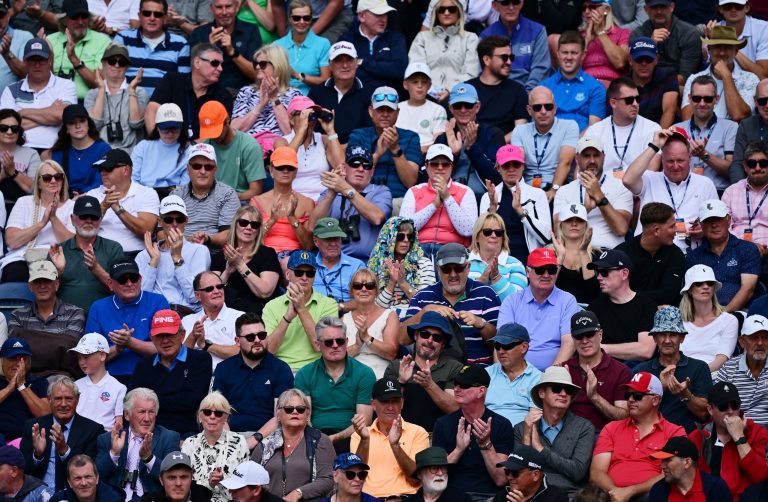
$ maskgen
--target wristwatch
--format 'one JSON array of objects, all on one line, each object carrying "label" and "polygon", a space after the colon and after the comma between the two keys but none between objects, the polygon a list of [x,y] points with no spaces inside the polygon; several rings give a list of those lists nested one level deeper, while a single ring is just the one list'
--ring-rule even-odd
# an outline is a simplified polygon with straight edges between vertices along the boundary
[{"label": "wristwatch", "polygon": [[402,149],[397,148],[399,149],[391,154],[391,156],[396,158],[401,157],[403,154]]},{"label": "wristwatch", "polygon": [[278,98],[273,101],[273,106],[277,106],[282,105],[282,103],[278,96]]},{"label": "wristwatch", "polygon": [[746,437],[744,436],[743,436],[737,440],[734,441],[734,444],[737,446],[745,444],[748,442]]},{"label": "wristwatch", "polygon": [[19,171],[17,170],[15,170],[14,173],[8,176],[9,179],[14,179],[19,175]]},{"label": "wristwatch", "polygon": [[184,265],[185,261],[184,261],[183,257],[173,261],[174,265],[177,267]]},{"label": "wristwatch", "polygon": [[81,61],[80,62],[78,65],[73,66],[74,70],[76,71],[81,69],[85,67],[85,63]]},{"label": "wristwatch", "polygon": [[709,152],[705,152],[700,158],[705,162],[707,162],[710,158],[710,154]]},{"label": "wristwatch", "polygon": [[204,345],[203,350],[207,352],[209,349],[213,344],[214,343],[207,339],[204,341]]},{"label": "wristwatch", "polygon": [[350,201],[355,197],[356,193],[354,189],[351,189],[346,192],[345,192],[344,196]]},{"label": "wristwatch", "polygon": [[298,220],[294,220],[296,221],[291,222],[291,225],[294,229],[298,229],[300,225],[300,222]]},{"label": "wristwatch", "polygon": [[601,207],[605,206],[609,204],[609,202],[608,198],[604,196],[601,200],[596,203],[596,204],[597,207]]},{"label": "wristwatch", "polygon": [[24,384],[24,383],[17,387],[17,391],[20,392],[28,388],[26,384]]},{"label": "wristwatch", "polygon": [[556,191],[560,189],[562,187],[558,184],[552,184],[551,187],[552,190]]},{"label": "wristwatch", "polygon": [[126,211],[123,207],[119,205],[117,209],[114,211],[117,216],[118,216],[122,214]]},{"label": "wristwatch", "polygon": [[252,436],[257,442],[261,443],[264,437],[260,432],[255,432]]}]

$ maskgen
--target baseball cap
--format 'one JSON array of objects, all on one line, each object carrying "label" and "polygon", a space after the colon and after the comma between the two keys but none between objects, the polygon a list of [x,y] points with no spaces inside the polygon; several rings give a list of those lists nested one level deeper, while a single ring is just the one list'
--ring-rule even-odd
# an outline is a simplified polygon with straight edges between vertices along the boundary
[{"label": "baseball cap", "polygon": [[296,250],[291,253],[287,265],[288,269],[294,270],[301,266],[309,266],[315,269],[316,267],[316,263],[314,257],[310,252],[303,250]]},{"label": "baseball cap", "polygon": [[192,469],[191,461],[188,455],[180,451],[175,451],[166,455],[163,460],[160,467],[160,473],[164,472],[178,466],[184,466]]},{"label": "baseball cap", "polygon": [[346,163],[349,164],[356,160],[365,162],[371,164],[373,163],[373,158],[371,153],[369,149],[363,146],[352,146],[348,147],[346,152],[345,159]]},{"label": "baseball cap", "polygon": [[534,267],[540,267],[550,265],[558,265],[556,254],[553,250],[546,248],[535,248],[529,255],[527,261],[527,266]]},{"label": "baseball cap", "polygon": [[384,106],[388,107],[394,110],[397,110],[399,106],[399,97],[397,92],[394,88],[387,86],[383,86],[376,88],[371,97],[371,105],[374,110]]},{"label": "baseball cap", "polygon": [[559,222],[563,222],[568,220],[572,218],[577,218],[583,221],[588,221],[587,211],[585,207],[581,204],[574,203],[572,204],[564,205],[561,209],[558,214]]},{"label": "baseball cap", "polygon": [[396,379],[387,378],[383,378],[376,381],[372,390],[372,398],[378,401],[384,401],[393,398],[403,398],[402,387]]},{"label": "baseball cap", "polygon": [[727,4],[734,4],[745,5],[747,2],[747,0],[719,0],[719,6],[721,6]]},{"label": "baseball cap", "polygon": [[184,121],[182,111],[179,106],[173,103],[167,103],[160,105],[155,115],[156,127],[161,129],[166,128],[181,128]]},{"label": "baseball cap", "polygon": [[571,335],[582,335],[582,334],[595,332],[601,329],[601,326],[596,314],[594,312],[587,310],[583,310],[573,314],[570,321],[571,329]]},{"label": "baseball cap", "polygon": [[95,332],[85,334],[78,342],[77,345],[68,351],[76,352],[83,355],[88,355],[99,352],[109,353],[109,345],[106,338],[102,335]]},{"label": "baseball cap", "polygon": [[333,466],[333,470],[340,469],[347,469],[354,466],[361,466],[365,471],[371,468],[365,463],[363,461],[361,457],[354,453],[346,452],[347,453],[342,453],[336,456],[334,460]]},{"label": "baseball cap", "polygon": [[200,134],[199,139],[203,140],[211,138],[217,138],[221,136],[224,125],[229,116],[228,112],[222,103],[214,100],[204,103],[198,114],[200,126]]},{"label": "baseball cap", "polygon": [[671,133],[670,138],[677,136],[685,142],[689,143],[690,139],[689,135],[687,131],[681,127],[677,126],[673,126],[669,128]]},{"label": "baseball cap", "polygon": [[349,42],[341,41],[342,42],[337,42],[330,47],[329,52],[329,61],[333,61],[337,57],[340,55],[346,55],[354,59],[358,59],[358,55],[355,46]]},{"label": "baseball cap", "polygon": [[320,108],[312,99],[306,96],[300,95],[293,98],[289,103],[287,108],[287,112],[290,117],[295,112],[299,112],[311,108]]},{"label": "baseball cap", "polygon": [[72,18],[82,14],[88,14],[90,17],[90,13],[88,9],[88,5],[86,0],[64,0],[62,8],[63,11],[68,18]]},{"label": "baseball cap", "polygon": [[217,161],[216,153],[214,148],[212,145],[204,143],[195,143],[190,149],[188,156],[188,161],[191,161],[194,157],[201,156],[206,158],[215,162]]},{"label": "baseball cap", "polygon": [[182,325],[180,316],[177,312],[169,309],[158,310],[153,316],[150,331],[150,336],[155,336],[161,334],[176,334]]},{"label": "baseball cap", "polygon": [[758,314],[753,314],[746,318],[742,327],[741,334],[744,336],[749,336],[761,331],[768,331],[768,318]]},{"label": "baseball cap", "polygon": [[456,264],[463,265],[468,262],[468,253],[466,249],[463,245],[456,243],[448,243],[441,246],[436,255],[436,259],[438,267],[448,264]]},{"label": "baseball cap", "polygon": [[642,57],[656,58],[657,54],[657,47],[655,41],[648,37],[637,37],[632,43],[630,49],[630,56],[634,61]]},{"label": "baseball cap", "polygon": [[102,215],[101,209],[99,201],[95,197],[88,195],[80,195],[75,201],[72,213],[79,217],[86,216],[92,216],[101,219]]},{"label": "baseball cap", "polygon": [[458,83],[453,86],[449,95],[449,106],[460,102],[473,104],[479,101],[477,90],[471,84],[465,83]]},{"label": "baseball cap", "polygon": [[408,334],[412,340],[415,338],[416,331],[420,330],[427,327],[432,327],[438,329],[444,335],[446,343],[446,347],[450,346],[450,342],[453,334],[451,323],[447,318],[434,311],[428,311],[423,314],[419,322],[413,325],[408,326],[407,329]]},{"label": "baseball cap", "polygon": [[577,144],[577,152],[580,154],[585,150],[589,148],[594,148],[600,152],[604,152],[604,148],[602,142],[599,138],[593,137],[585,137],[580,138]]},{"label": "baseball cap", "polygon": [[71,104],[66,107],[63,111],[62,118],[62,124],[68,124],[78,118],[89,118],[88,112],[84,106],[80,104]]},{"label": "baseball cap", "polygon": [[519,146],[511,145],[504,145],[497,150],[496,155],[496,161],[498,165],[503,165],[512,161],[523,163],[525,163],[525,156],[523,150]]},{"label": "baseball cap", "polygon": [[490,384],[490,376],[486,370],[486,366],[481,364],[472,364],[470,365],[466,365],[455,375],[453,380],[457,384],[467,386],[483,386],[488,387]]},{"label": "baseball cap", "polygon": [[441,156],[447,157],[453,163],[454,157],[451,148],[443,144],[435,143],[429,147],[426,153],[425,160],[429,161]]},{"label": "baseball cap", "polygon": [[32,282],[39,279],[44,279],[53,281],[58,279],[58,272],[54,264],[48,260],[39,260],[29,264],[29,277],[28,282]]},{"label": "baseball cap", "polygon": [[505,324],[498,328],[496,335],[488,341],[497,342],[503,345],[509,344],[516,341],[529,342],[530,340],[530,336],[528,331],[524,326],[513,322]]},{"label": "baseball cap", "polygon": [[26,43],[24,51],[24,58],[25,60],[32,57],[40,57],[45,59],[49,59],[51,55],[51,49],[46,40],[39,38],[32,38]]},{"label": "baseball cap", "polygon": [[682,458],[691,458],[694,463],[698,462],[699,453],[695,445],[691,440],[684,436],[676,436],[669,439],[662,449],[651,454],[650,455],[651,458],[659,460],[671,458],[676,456]]},{"label": "baseball cap", "polygon": [[725,203],[718,199],[708,199],[700,206],[699,219],[702,222],[710,218],[722,218],[728,216],[730,212]]},{"label": "baseball cap", "polygon": [[661,5],[671,5],[672,1],[673,0],[646,0],[646,5],[650,7]]},{"label": "baseball cap", "polygon": [[737,387],[730,382],[726,381],[719,381],[713,385],[708,394],[707,398],[708,404],[715,406],[734,401],[741,401]]},{"label": "baseball cap", "polygon": [[7,465],[17,467],[23,470],[26,466],[24,456],[19,449],[9,445],[0,447],[0,465]]},{"label": "baseball cap", "polygon": [[389,12],[397,10],[392,7],[384,0],[359,0],[357,7],[357,14],[365,11],[369,11],[374,14],[379,15],[387,14]]},{"label": "baseball cap", "polygon": [[110,270],[110,278],[116,280],[120,279],[123,276],[129,274],[140,274],[139,268],[133,259],[128,258],[124,256],[113,264]]},{"label": "baseball cap", "polygon": [[2,345],[0,349],[0,358],[7,358],[14,357],[18,355],[23,355],[32,356],[31,349],[27,341],[21,338],[17,338],[8,338]]},{"label": "baseball cap", "polygon": [[262,486],[270,484],[269,475],[265,468],[260,464],[251,460],[249,460],[240,464],[233,469],[231,475],[221,481],[220,484],[230,490],[236,490],[248,486]]},{"label": "baseball cap", "polygon": [[343,239],[347,237],[347,234],[342,230],[338,219],[331,217],[325,217],[318,220],[313,230],[313,235],[320,239],[334,238],[338,237]]},{"label": "baseball cap", "polygon": [[116,43],[112,43],[107,47],[102,56],[102,60],[107,59],[114,56],[119,56],[125,59],[130,66],[131,62],[127,48],[123,45]]},{"label": "baseball cap", "polygon": [[545,463],[543,456],[529,445],[518,444],[513,448],[513,452],[509,454],[507,460],[496,464],[496,467],[506,468],[512,470],[519,470],[525,468],[537,470],[542,470]]},{"label": "baseball cap", "polygon": [[271,166],[291,166],[298,169],[298,163],[297,152],[291,148],[286,146],[282,146],[275,149],[272,153],[270,159]]},{"label": "baseball cap", "polygon": [[626,253],[620,250],[614,249],[609,249],[602,252],[599,257],[586,265],[589,270],[606,269],[621,269],[625,268],[631,271],[633,266],[633,264]]},{"label": "baseball cap", "polygon": [[413,62],[408,65],[405,72],[404,79],[406,80],[412,76],[419,73],[424,75],[431,80],[431,74],[429,66],[424,63],[420,62]]},{"label": "baseball cap", "polygon": [[663,388],[659,379],[653,374],[646,372],[639,372],[633,375],[629,383],[622,385],[622,388],[645,393],[650,393],[662,396],[663,394]]},{"label": "baseball cap", "polygon": [[125,151],[121,149],[114,149],[109,151],[99,160],[93,163],[92,167],[100,170],[104,169],[109,170],[113,169],[119,166],[133,166],[132,160],[129,154]]},{"label": "baseball cap", "polygon": [[177,195],[172,194],[167,196],[161,201],[159,211],[159,215],[164,215],[173,212],[179,212],[185,216],[189,216],[188,215],[184,201]]}]

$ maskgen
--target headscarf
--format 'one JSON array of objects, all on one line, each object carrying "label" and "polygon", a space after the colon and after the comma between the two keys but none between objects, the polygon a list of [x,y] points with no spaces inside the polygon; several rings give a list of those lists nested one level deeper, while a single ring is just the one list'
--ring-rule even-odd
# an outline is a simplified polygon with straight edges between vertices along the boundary
[{"label": "headscarf", "polygon": [[377,242],[374,247],[369,261],[368,266],[374,273],[376,277],[380,278],[381,287],[385,286],[388,274],[385,265],[385,261],[388,257],[394,259],[395,253],[396,235],[402,223],[409,223],[414,227],[415,239],[410,249],[406,254],[403,261],[406,282],[414,287],[418,286],[418,273],[419,261],[425,256],[419,244],[414,222],[411,218],[396,216],[388,219],[381,229]]}]

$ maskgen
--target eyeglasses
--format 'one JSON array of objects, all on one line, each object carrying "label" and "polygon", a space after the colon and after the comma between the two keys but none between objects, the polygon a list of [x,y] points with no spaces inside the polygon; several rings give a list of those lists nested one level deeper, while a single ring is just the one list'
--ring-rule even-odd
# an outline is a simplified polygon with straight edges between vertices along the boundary
[{"label": "eyeglasses", "polygon": [[213,68],[217,68],[223,64],[223,60],[205,58],[201,56],[197,56],[200,57],[198,58],[210,64]]},{"label": "eyeglasses", "polygon": [[305,16],[297,15],[292,15],[291,18],[294,23],[297,23],[301,21],[307,22],[311,22],[312,20],[312,16],[310,15],[303,15]]},{"label": "eyeglasses", "polygon": [[397,233],[396,234],[396,242],[401,242],[405,241],[414,242],[416,238],[416,233],[411,233],[399,232]]},{"label": "eyeglasses", "polygon": [[714,102],[715,97],[714,95],[706,96],[692,95],[690,100],[694,103],[699,103],[703,100],[705,103],[710,104]]},{"label": "eyeglasses", "polygon": [[14,125],[0,124],[0,133],[6,133],[10,131],[14,134],[20,133],[21,129],[22,128],[18,125]]},{"label": "eyeglasses", "polygon": [[475,103],[459,102],[456,103],[452,104],[451,103],[450,107],[457,110],[465,110],[472,109],[475,105]]},{"label": "eyeglasses", "polygon": [[499,350],[509,351],[512,350],[523,343],[525,343],[522,341],[516,341],[511,343],[505,344],[503,344],[499,342],[494,342],[494,349],[498,351]]},{"label": "eyeglasses", "polygon": [[293,172],[297,170],[298,169],[292,166],[272,166],[273,169],[279,172]]},{"label": "eyeglasses", "polygon": [[603,278],[607,278],[611,272],[619,269],[612,268],[610,269],[600,269],[596,270],[597,275]]},{"label": "eyeglasses", "polygon": [[368,290],[375,290],[376,288],[376,283],[374,282],[356,282],[352,284],[352,286],[354,290],[361,290],[364,288]]},{"label": "eyeglasses", "polygon": [[749,159],[745,161],[746,166],[750,168],[755,168],[759,165],[762,169],[768,167],[768,159]]},{"label": "eyeglasses", "polygon": [[111,66],[127,67],[129,65],[128,61],[123,58],[117,57],[110,57],[105,60],[108,65]]},{"label": "eyeglasses", "polygon": [[310,278],[314,278],[316,274],[316,270],[303,270],[295,269],[297,270],[293,270],[293,274],[298,278],[304,277],[306,274],[306,277]]},{"label": "eyeglasses", "polygon": [[253,64],[255,68],[260,68],[258,69],[264,70],[268,67],[267,66],[273,64],[269,61],[265,61],[264,60],[260,61],[254,61]]},{"label": "eyeglasses", "polygon": [[641,57],[637,58],[632,58],[635,63],[642,64],[650,64],[654,62],[656,58],[644,57]]},{"label": "eyeglasses", "polygon": [[636,102],[639,104],[640,96],[638,95],[633,95],[635,96],[631,96],[612,98],[617,100],[618,101],[623,101],[627,105],[631,105]]},{"label": "eyeglasses", "polygon": [[261,226],[261,222],[249,220],[241,218],[236,220],[239,227],[244,228],[245,228],[249,226],[254,230],[259,230]]},{"label": "eyeglasses", "polygon": [[717,284],[713,281],[703,281],[699,282],[696,282],[692,283],[692,285],[697,287],[701,287],[705,285],[709,287],[715,287],[715,284]]},{"label": "eyeglasses", "polygon": [[725,4],[721,4],[719,7],[724,10],[743,10],[745,7],[745,5],[733,3],[729,3]]},{"label": "eyeglasses", "polygon": [[201,410],[202,414],[207,417],[212,415],[212,414],[217,418],[221,418],[225,413],[224,411],[220,410],[202,409],[204,410]]},{"label": "eyeglasses", "polygon": [[115,280],[121,285],[126,285],[129,281],[134,284],[138,283],[141,277],[139,274],[129,273],[131,274],[126,274]]},{"label": "eyeglasses", "polygon": [[187,221],[187,217],[183,216],[175,216],[177,217],[169,216],[163,217],[163,222],[166,224],[170,224],[174,223],[181,224],[185,223]]},{"label": "eyeglasses", "polygon": [[304,406],[284,406],[281,408],[285,413],[290,414],[294,414],[292,413],[296,412],[301,415],[305,413],[308,407]]},{"label": "eyeglasses", "polygon": [[429,167],[436,168],[449,168],[453,166],[452,162],[448,161],[430,161],[427,163]]},{"label": "eyeglasses", "polygon": [[588,332],[580,334],[573,334],[571,335],[574,340],[581,340],[585,338],[589,338],[590,339],[594,337],[597,333],[597,331],[591,331],[593,332]]},{"label": "eyeglasses", "polygon": [[535,104],[531,105],[532,110],[535,112],[539,112],[543,109],[547,111],[552,111],[554,108],[554,103],[545,103],[543,104]]},{"label": "eyeglasses", "polygon": [[466,265],[452,264],[446,264],[448,265],[443,265],[439,267],[440,271],[444,274],[448,275],[452,273],[459,274],[463,273],[467,269]]},{"label": "eyeglasses", "polygon": [[392,103],[398,103],[398,96],[394,94],[379,93],[372,96],[372,100],[377,103],[385,101]]},{"label": "eyeglasses", "polygon": [[495,236],[500,238],[504,236],[505,231],[501,229],[491,229],[483,228],[482,230],[482,234],[486,237],[490,237],[491,235],[495,235]]},{"label": "eyeglasses", "polygon": [[359,161],[351,161],[353,162],[348,162],[347,165],[351,168],[362,168],[365,170],[372,170],[374,166],[373,165],[373,164],[369,162]]},{"label": "eyeglasses", "polygon": [[423,329],[417,331],[416,334],[423,340],[427,340],[431,338],[435,343],[441,343],[445,339],[445,335],[441,333],[434,333]]},{"label": "eyeglasses", "polygon": [[515,5],[520,5],[522,2],[522,0],[493,0],[498,4],[503,6],[507,6],[511,4],[517,6]]},{"label": "eyeglasses", "polygon": [[218,285],[213,285],[202,288],[199,288],[195,291],[201,292],[210,293],[214,291],[214,289],[219,290],[223,290],[225,286],[223,285],[225,284],[216,284]]},{"label": "eyeglasses", "polygon": [[768,105],[768,97],[756,97],[755,99],[756,103],[760,106],[764,106]]},{"label": "eyeglasses", "polygon": [[161,11],[156,11],[142,10],[141,12],[142,16],[149,18],[149,17],[153,17],[157,19],[161,19],[166,16],[166,13]]},{"label": "eyeglasses", "polygon": [[454,382],[454,387],[465,390],[466,390],[473,388],[480,387],[483,385],[477,384],[465,384],[457,382]]},{"label": "eyeglasses", "polygon": [[60,182],[64,179],[64,174],[62,173],[58,173],[54,174],[44,174],[39,177],[41,178],[43,182],[48,183],[49,183],[53,180]]},{"label": "eyeglasses", "polygon": [[342,337],[338,338],[335,338],[323,340],[322,342],[324,346],[330,348],[335,346],[339,346],[340,347],[345,345],[347,341],[347,339]]},{"label": "eyeglasses", "polygon": [[265,340],[268,335],[266,331],[262,331],[255,333],[251,333],[243,335],[238,335],[238,338],[243,338],[249,342],[250,343],[256,342],[255,341],[257,337],[260,341],[261,341]]},{"label": "eyeglasses", "polygon": [[347,480],[353,480],[357,477],[360,481],[365,481],[368,475],[368,471],[363,470],[358,472],[354,471],[346,470],[348,471],[344,471]]},{"label": "eyeglasses", "polygon": [[560,384],[551,384],[547,387],[549,387],[551,391],[555,394],[560,394],[564,390],[569,396],[573,396],[576,392],[576,389],[572,387]]},{"label": "eyeglasses", "polygon": [[728,402],[717,405],[717,409],[721,412],[727,412],[729,409],[733,411],[739,411],[741,403],[737,400],[733,400]]},{"label": "eyeglasses", "polygon": [[510,470],[512,469],[505,468],[504,470],[505,476],[516,478],[518,477],[524,472],[528,470],[527,468],[515,470]]},{"label": "eyeglasses", "polygon": [[203,169],[208,172],[215,170],[217,166],[214,164],[191,163],[190,163],[189,166],[192,170],[199,170]]},{"label": "eyeglasses", "polygon": [[556,266],[544,266],[540,267],[531,267],[531,268],[537,276],[538,275],[544,275],[545,273],[551,275],[556,275],[558,272],[558,267]]},{"label": "eyeglasses", "polygon": [[646,395],[650,395],[652,394],[636,391],[627,391],[624,395],[627,401],[631,398],[636,401],[641,401]]},{"label": "eyeglasses", "polygon": [[458,7],[454,6],[441,6],[443,7],[438,7],[437,12],[439,14],[455,14],[459,11]]},{"label": "eyeglasses", "polygon": [[514,61],[514,55],[510,54],[493,54],[492,57],[498,57],[504,63],[511,62],[509,61]]},{"label": "eyeglasses", "polygon": [[82,216],[76,216],[82,221],[88,221],[95,222],[100,220],[101,219],[99,216],[91,215],[84,215]]}]

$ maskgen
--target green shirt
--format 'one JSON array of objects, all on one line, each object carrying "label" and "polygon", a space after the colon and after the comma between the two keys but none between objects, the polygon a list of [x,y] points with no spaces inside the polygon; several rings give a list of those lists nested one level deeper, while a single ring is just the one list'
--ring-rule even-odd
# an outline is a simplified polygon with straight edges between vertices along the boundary
[{"label": "green shirt", "polygon": [[239,193],[248,191],[250,182],[266,179],[262,148],[258,142],[250,135],[241,131],[236,131],[235,138],[227,145],[222,145],[209,139],[203,142],[213,146],[216,153],[217,161],[216,180],[221,182],[233,188]]},{"label": "green shirt", "polygon": [[361,404],[370,405],[372,397],[372,388],[376,380],[375,373],[367,366],[347,356],[344,372],[335,383],[327,373],[324,361],[320,359],[302,368],[296,375],[293,386],[312,398],[312,414],[311,418],[313,427],[317,428],[327,433],[335,433],[345,429],[350,425],[352,417],[356,412],[356,405]]},{"label": "green shirt", "polygon": [[[55,75],[64,78],[70,78],[70,72],[73,72],[78,99],[82,101],[90,88],[75,69],[65,51],[66,37],[65,32],[58,32],[47,36],[53,49],[54,59],[52,71]],[[101,69],[101,61],[104,51],[110,45],[111,40],[107,35],[88,29],[82,39],[75,44],[74,53],[78,60],[84,63],[87,68],[91,70]]]},{"label": "green shirt", "polygon": [[[290,366],[293,371],[297,371],[307,364],[319,359],[320,355],[310,342],[298,316],[292,320],[287,329],[282,343],[275,355]],[[316,322],[322,318],[328,316],[338,317],[339,308],[336,301],[313,290],[312,295],[306,305],[312,319]],[[289,302],[286,294],[269,301],[263,309],[262,316],[266,331],[270,334],[275,330],[287,311]],[[315,334],[310,332],[310,336],[314,339]]]},{"label": "green shirt", "polygon": [[[83,251],[76,245],[75,236],[63,242],[61,246],[66,262],[65,268],[60,277],[60,286],[58,292],[58,297],[65,302],[81,307],[87,315],[91,305],[95,301],[108,296],[112,294],[85,265]],[[124,253],[121,245],[115,241],[97,236],[93,245],[94,253],[98,262],[105,271],[109,271],[113,263],[122,258]]]},{"label": "green shirt", "polygon": [[[272,43],[279,38],[277,31],[268,31],[260,22],[247,3],[247,1],[244,1],[237,15],[237,19],[249,23],[256,25],[258,27],[260,36],[262,40],[262,44],[265,45]],[[255,0],[255,3],[266,10],[267,8],[267,0]]]}]

